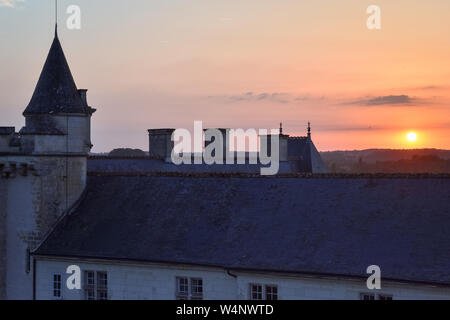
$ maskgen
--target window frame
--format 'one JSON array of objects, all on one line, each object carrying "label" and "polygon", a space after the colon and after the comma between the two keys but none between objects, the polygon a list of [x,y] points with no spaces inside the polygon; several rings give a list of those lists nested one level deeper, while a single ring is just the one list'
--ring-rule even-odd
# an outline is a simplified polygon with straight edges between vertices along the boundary
[{"label": "window frame", "polygon": [[[83,289],[84,293],[84,299],[89,301],[102,300],[109,300],[108,285],[108,275],[107,271],[103,271],[85,270],[84,273]],[[105,284],[100,284],[100,278],[101,274],[105,276]],[[91,282],[92,279],[92,284]]]},{"label": "window frame", "polygon": [[[176,300],[189,300],[189,278],[185,277],[176,277]],[[183,290],[182,292],[181,287],[186,288],[186,291]],[[181,281],[186,281],[186,283],[181,284]]]},{"label": "window frame", "polygon": [[[373,293],[363,293],[365,292],[359,294],[359,296],[361,301],[371,301],[376,300],[376,295]],[[371,297],[371,299],[365,299],[365,296]]]},{"label": "window frame", "polygon": [[385,294],[378,294],[377,296],[377,300],[384,301],[389,301],[393,300],[393,295]]},{"label": "window frame", "polygon": [[[251,283],[249,284],[250,296],[250,300],[255,301],[264,301],[263,296],[264,298],[264,286],[261,284],[255,283]],[[256,295],[260,295],[261,298],[260,299],[256,298],[254,298],[254,292]],[[260,289],[261,290],[253,291],[254,287],[259,287]]]},{"label": "window frame", "polygon": [[[203,278],[193,277],[184,277],[177,276],[175,279],[175,300],[204,300],[204,288],[203,284],[204,284]],[[196,291],[200,288],[199,292],[194,293],[194,282],[198,282],[195,285]],[[187,290],[183,291],[181,290],[182,288]]]},{"label": "window frame", "polygon": [[[361,293],[360,294],[360,300],[362,301],[388,301],[393,300],[393,296],[392,294],[374,293],[363,292]],[[364,298],[364,296],[368,296],[372,297],[372,299],[366,300]]]},{"label": "window frame", "polygon": [[[201,278],[190,278],[189,281],[190,296],[190,300],[203,300],[203,279]],[[196,292],[194,292],[194,287],[195,287],[196,288]],[[197,284],[194,286],[194,281]],[[199,292],[197,292],[199,288],[200,288]]]},{"label": "window frame", "polygon": [[[108,276],[107,272],[101,271],[97,271],[96,274],[96,299],[99,300],[108,300]],[[104,276],[104,279],[100,279],[100,276]],[[101,281],[105,283],[100,283]]]},{"label": "window frame", "polygon": [[[95,271],[89,270],[85,270],[84,273],[84,279],[83,284],[84,288],[84,298],[85,300],[94,301],[96,300],[96,296],[95,291],[96,293],[95,287],[96,283],[95,276]],[[93,279],[93,283],[89,283],[89,279]],[[92,291],[92,295],[90,294]],[[92,277],[89,276],[92,275]]]},{"label": "window frame", "polygon": [[[275,301],[279,299],[279,290],[278,285],[274,284],[249,283],[249,299],[252,301]],[[260,287],[261,291],[253,291],[254,287]],[[276,293],[272,292],[268,293],[268,289],[269,287],[272,291],[273,290],[275,289]],[[254,292],[256,295],[260,295],[261,298],[254,298]],[[268,299],[269,295],[273,298],[274,297],[276,297],[276,299]]]},{"label": "window frame", "polygon": [[[277,301],[278,299],[278,287],[279,286],[270,284],[264,286],[264,295],[266,299],[264,300],[269,301]],[[272,292],[268,293],[268,289],[269,287]],[[272,299],[268,299],[269,295],[273,296],[272,297]],[[276,297],[276,299],[273,299],[273,297]],[[275,290],[275,294],[274,292]]]},{"label": "window frame", "polygon": [[[62,298],[62,274],[57,273],[53,273],[52,276],[52,299],[57,300],[61,300]],[[59,288],[54,287],[56,286],[58,282],[60,283],[59,284]],[[59,296],[55,295],[56,292],[59,292]],[[55,278],[58,277],[59,277],[59,281],[55,280],[57,279]]]}]

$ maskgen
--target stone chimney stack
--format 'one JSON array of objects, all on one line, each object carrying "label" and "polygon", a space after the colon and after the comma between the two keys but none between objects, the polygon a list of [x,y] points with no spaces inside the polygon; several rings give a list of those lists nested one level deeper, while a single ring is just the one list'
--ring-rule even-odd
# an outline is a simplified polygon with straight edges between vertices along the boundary
[{"label": "stone chimney stack", "polygon": [[149,153],[151,157],[160,158],[167,162],[171,162],[171,157],[172,151],[174,147],[174,143],[172,140],[172,135],[175,129],[148,129],[149,139]]},{"label": "stone chimney stack", "polygon": [[87,99],[87,91],[89,90],[85,89],[78,89],[78,91],[80,95],[81,99],[86,106],[88,106]]}]

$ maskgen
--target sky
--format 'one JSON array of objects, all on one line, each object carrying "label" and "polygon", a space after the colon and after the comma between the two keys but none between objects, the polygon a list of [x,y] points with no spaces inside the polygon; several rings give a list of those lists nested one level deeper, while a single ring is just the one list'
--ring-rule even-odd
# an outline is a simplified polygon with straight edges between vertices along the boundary
[{"label": "sky", "polygon": [[[157,0],[59,0],[59,33],[61,42],[78,87],[88,89],[88,103],[97,110],[92,121],[93,152],[106,152],[119,147],[130,147],[148,150],[147,128],[192,128],[195,120],[202,120],[205,127],[256,128],[278,128],[281,121],[285,133],[305,136],[307,124],[311,120],[313,141],[320,151],[377,148],[450,148],[450,1],[446,0],[309,0]],[[0,0],[0,126],[15,126],[18,131],[24,124],[22,113],[31,97],[53,38],[54,20],[54,0]],[[381,7],[381,30],[369,30],[365,24],[370,15],[365,11],[370,4]],[[66,8],[77,4],[81,10],[81,30],[68,30]],[[405,138],[409,132],[416,132],[418,139],[412,143]]]}]

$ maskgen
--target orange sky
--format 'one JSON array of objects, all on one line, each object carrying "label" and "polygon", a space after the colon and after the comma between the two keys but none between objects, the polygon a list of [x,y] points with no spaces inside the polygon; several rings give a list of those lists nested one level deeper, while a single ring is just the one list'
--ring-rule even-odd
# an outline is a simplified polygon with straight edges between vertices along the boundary
[{"label": "orange sky", "polygon": [[[284,122],[284,132],[305,135],[308,119],[312,122],[314,140],[319,150],[378,148],[450,148],[448,137],[450,132],[450,1],[382,0],[250,1],[181,0],[155,1],[84,0],[62,1],[61,7],[77,3],[82,9],[82,30],[70,31],[61,26],[60,37],[78,86],[89,88],[89,103],[98,110],[93,119],[93,138],[96,152],[126,146],[147,149],[146,129],[154,127],[192,127],[194,120],[203,120],[207,127],[277,128],[280,121]],[[27,1],[14,8],[0,7],[0,112],[0,126],[12,125],[23,126],[21,114],[30,98],[52,40],[52,0],[46,4]],[[366,29],[366,7],[371,4],[380,5],[382,12],[382,30],[375,31]],[[407,141],[406,134],[411,131],[418,133],[418,140],[413,143]],[[66,18],[61,8],[61,21]]]}]

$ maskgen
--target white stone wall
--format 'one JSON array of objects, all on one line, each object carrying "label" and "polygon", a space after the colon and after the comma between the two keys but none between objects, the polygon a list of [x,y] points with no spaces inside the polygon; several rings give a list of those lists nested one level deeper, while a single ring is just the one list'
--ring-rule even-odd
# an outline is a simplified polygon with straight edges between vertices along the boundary
[{"label": "white stone wall", "polygon": [[[185,277],[202,278],[204,282],[204,299],[237,299],[237,284],[234,278],[230,276],[223,270],[218,269],[185,267],[179,266],[175,267],[159,265],[143,265],[126,263],[108,264],[99,262],[95,263],[74,261],[52,261],[38,259],[37,263],[36,274],[37,281],[36,288],[37,300],[46,300],[53,299],[52,294],[52,284],[53,274],[62,274],[63,286],[69,276],[65,272],[67,267],[74,264],[79,266],[83,272],[87,270],[94,271],[106,271],[108,274],[108,294],[110,299],[115,300],[133,299],[146,300],[171,300],[175,299],[175,295],[176,277]],[[84,299],[84,291],[68,290],[64,285],[62,294],[62,299],[69,300],[75,300]]]},{"label": "white stone wall", "polygon": [[7,200],[8,180],[0,178],[0,300],[6,299],[6,273],[7,253],[6,249],[7,241],[7,209],[6,211],[7,204]]},{"label": "white stone wall", "polygon": [[32,299],[32,272],[27,273],[27,248],[32,245],[33,231],[37,230],[36,225],[33,207],[33,179],[29,177],[24,177],[19,175],[12,179],[8,179],[7,220],[7,232],[6,243],[7,247],[6,266],[6,297],[9,299]]},{"label": "white stone wall", "polygon": [[[52,299],[52,282],[53,274],[61,274],[63,281],[62,299],[71,300],[84,299],[84,291],[70,291],[64,286],[68,276],[64,273],[68,266],[74,264],[80,266],[81,270],[104,271],[108,272],[108,290],[109,298],[115,300],[138,299],[145,299],[168,300],[175,299],[175,289],[176,277],[191,277],[203,279],[204,293],[204,300],[249,300],[249,284],[254,283],[265,285],[278,285],[279,300],[337,299],[356,300],[360,298],[360,293],[369,293],[364,280],[313,277],[263,273],[248,273],[232,271],[237,278],[227,274],[226,270],[217,268],[198,267],[155,264],[137,264],[121,262],[81,261],[65,259],[49,259],[41,257],[37,259],[37,283],[36,287],[37,299],[46,300]],[[450,299],[450,288],[425,285],[408,284],[389,282],[382,282],[382,289],[375,294],[383,294],[392,295],[394,299],[402,300],[407,299]]]},{"label": "white stone wall", "polygon": [[45,154],[60,153],[64,153],[67,148],[67,141],[66,136],[56,135],[52,136],[42,135],[34,135],[34,153]]},{"label": "white stone wall", "polygon": [[[54,116],[57,126],[62,132],[67,133],[67,125],[69,134],[68,148],[70,153],[86,153],[90,151],[90,149],[88,146],[91,142],[90,129],[90,125],[91,117],[86,115],[87,116],[83,116]],[[67,145],[65,141],[64,146],[59,152],[66,152]],[[66,138],[64,137],[64,142]]]},{"label": "white stone wall", "polygon": [[[0,177],[0,224],[0,260],[1,264],[0,269],[0,298],[15,299],[32,299],[33,284],[32,279],[32,264],[27,261],[27,249],[34,250],[55,224],[60,216],[78,200],[86,185],[86,157],[55,157],[9,156],[0,158],[0,163],[14,163],[18,166],[24,164],[37,169],[33,172],[16,170],[15,174],[8,177]],[[66,177],[67,172],[69,177],[67,184],[68,189],[66,194]]]}]

